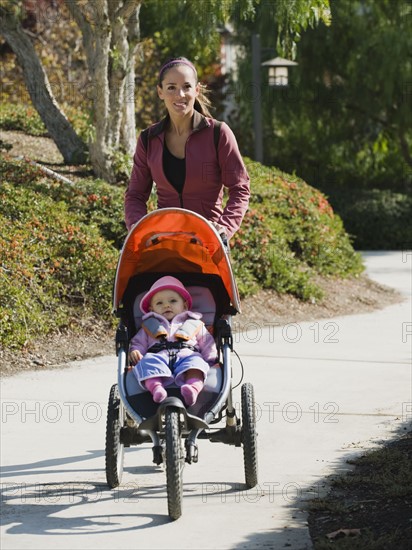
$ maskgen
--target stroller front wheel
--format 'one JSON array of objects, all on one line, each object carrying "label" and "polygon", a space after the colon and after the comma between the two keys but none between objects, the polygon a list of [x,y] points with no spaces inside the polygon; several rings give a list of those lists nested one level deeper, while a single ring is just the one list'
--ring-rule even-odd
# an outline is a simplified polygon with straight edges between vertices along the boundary
[{"label": "stroller front wheel", "polygon": [[248,488],[252,488],[257,485],[258,481],[257,448],[257,440],[256,421],[255,406],[254,389],[251,383],[244,383],[241,389],[241,402],[242,424],[241,439],[243,448],[244,466],[246,484]]},{"label": "stroller front wheel", "polygon": [[106,431],[106,446],[105,450],[106,472],[106,476],[107,482],[110,488],[114,488],[120,485],[123,472],[124,454],[124,445],[121,441],[120,433],[124,423],[125,414],[120,398],[117,384],[114,384],[111,388],[109,396]]},{"label": "stroller front wheel", "polygon": [[181,437],[180,416],[179,411],[175,408],[171,407],[166,409],[165,420],[165,433],[166,447],[165,451],[166,457],[166,473],[167,489],[168,509],[169,515],[172,520],[178,519],[182,513],[182,503],[183,491],[182,472],[184,464],[184,457]]}]

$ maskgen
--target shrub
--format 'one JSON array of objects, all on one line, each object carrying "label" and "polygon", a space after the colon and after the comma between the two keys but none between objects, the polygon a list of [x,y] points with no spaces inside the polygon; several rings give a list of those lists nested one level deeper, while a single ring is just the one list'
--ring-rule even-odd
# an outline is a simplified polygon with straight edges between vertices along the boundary
[{"label": "shrub", "polygon": [[386,189],[372,189],[370,190],[352,190],[350,195],[343,191],[335,191],[331,193],[333,202],[343,219],[348,232],[354,236],[354,245],[361,250],[377,250],[381,249],[396,250],[410,248],[412,243],[412,196]]},{"label": "shrub", "polygon": [[2,229],[0,240],[1,278],[0,290],[1,344],[6,347],[21,347],[35,337],[46,334],[56,329],[76,325],[76,319],[86,315],[98,315],[110,319],[112,282],[118,254],[114,246],[101,235],[97,225],[85,223],[79,215],[69,210],[67,203],[32,189],[33,178],[39,183],[46,180],[43,175],[32,168],[27,168],[29,185],[17,185],[4,180],[0,192],[1,211],[0,218]]},{"label": "shrub", "polygon": [[[36,109],[30,104],[18,103],[20,104],[6,103],[0,103],[0,128],[7,130],[21,131],[29,135],[38,136],[47,136],[48,132],[41,119]],[[91,125],[90,116],[78,108],[67,105],[61,106],[69,121],[73,126],[75,130],[86,143],[91,131]]]},{"label": "shrub", "polygon": [[[52,330],[75,326],[82,316],[94,315],[110,321],[112,286],[120,247],[126,235],[123,214],[124,189],[98,180],[83,180],[72,186],[49,178],[37,167],[24,162],[0,159],[1,188],[0,193],[1,252],[0,291],[1,346],[19,347]],[[316,274],[342,277],[358,274],[362,269],[360,257],[353,249],[339,217],[335,215],[324,196],[297,178],[246,160],[252,183],[251,203],[241,228],[231,241],[234,271],[241,295],[246,296],[262,288],[271,288],[283,293],[291,293],[303,299],[319,298],[322,292],[313,282]],[[156,208],[153,197],[149,204],[149,210]]]},{"label": "shrub", "polygon": [[0,128],[7,130],[11,130],[22,131],[30,135],[37,136],[47,135],[45,127],[38,113],[34,107],[20,104],[3,103],[5,104],[0,104]]},{"label": "shrub", "polygon": [[289,292],[303,299],[321,297],[321,291],[313,282],[315,274],[343,277],[359,274],[363,269],[360,256],[354,251],[349,238],[344,229],[342,221],[333,211],[325,196],[298,178],[264,166],[246,159],[246,164],[251,180],[252,195],[249,210],[240,229],[236,234],[232,242],[235,272],[241,294],[245,295],[255,288],[272,288],[282,293]]}]

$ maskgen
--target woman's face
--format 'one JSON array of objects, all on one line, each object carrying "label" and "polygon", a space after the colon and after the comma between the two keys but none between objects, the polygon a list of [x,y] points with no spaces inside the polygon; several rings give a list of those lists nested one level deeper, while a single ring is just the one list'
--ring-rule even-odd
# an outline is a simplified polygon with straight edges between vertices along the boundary
[{"label": "woman's face", "polygon": [[191,68],[185,65],[179,65],[168,69],[162,81],[162,85],[157,87],[159,97],[163,100],[170,115],[184,116],[193,114],[194,108],[194,103],[196,98],[199,94],[199,86],[196,80],[195,74]]}]

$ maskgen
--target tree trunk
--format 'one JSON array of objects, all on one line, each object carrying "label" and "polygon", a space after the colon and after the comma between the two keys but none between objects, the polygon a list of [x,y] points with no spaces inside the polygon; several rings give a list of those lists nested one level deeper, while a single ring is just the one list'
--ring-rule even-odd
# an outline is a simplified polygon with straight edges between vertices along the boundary
[{"label": "tree trunk", "polygon": [[139,18],[140,10],[140,3],[130,18],[128,26],[128,31],[129,53],[126,71],[125,94],[125,100],[123,106],[123,122],[121,126],[121,131],[120,142],[122,147],[128,154],[133,155],[136,145],[137,138],[136,133],[135,100],[135,59],[136,53],[139,47],[140,35],[140,22]]},{"label": "tree trunk", "polygon": [[134,106],[135,82],[135,55],[138,47],[140,0],[137,2],[126,2],[119,8],[119,2],[109,2],[109,17],[111,21],[112,32],[111,45],[111,62],[109,66],[109,85],[110,91],[109,140],[115,150],[121,148],[127,153],[133,154],[136,143],[135,114]]},{"label": "tree trunk", "polygon": [[110,93],[110,108],[108,126],[108,141],[114,149],[118,149],[120,142],[120,131],[123,115],[123,107],[125,99],[126,71],[129,47],[127,37],[127,28],[122,20],[116,16],[116,11],[109,13],[112,31],[111,42],[111,55],[108,78]]},{"label": "tree trunk", "polygon": [[32,43],[15,17],[3,8],[0,12],[0,31],[3,35],[14,52],[23,70],[24,79],[33,104],[40,116],[46,128],[62,155],[66,164],[81,164],[87,162],[87,146],[76,133],[64,114],[60,109],[52,93],[49,82]]},{"label": "tree trunk", "polygon": [[[82,3],[67,0],[66,4],[81,29],[91,80],[93,84],[93,117],[95,128],[95,137],[89,145],[91,163],[96,174],[110,182],[115,182],[116,178],[113,165],[113,153],[119,150],[121,145],[126,152],[132,154],[136,143],[134,101],[134,59],[137,43],[139,21],[138,16],[141,0],[97,0],[87,5],[88,11],[82,10]],[[127,102],[132,92],[132,106]],[[127,110],[127,123],[125,127],[125,105]],[[130,30],[133,21],[134,29]],[[93,21],[89,20],[92,13]]]},{"label": "tree trunk", "polygon": [[111,159],[111,145],[107,138],[109,125],[108,122],[110,111],[110,92],[107,78],[109,63],[111,32],[107,10],[106,2],[103,0],[95,0],[95,6],[97,23],[94,27],[93,32],[94,41],[93,46],[93,52],[88,55],[94,60],[89,66],[90,77],[93,84],[93,117],[95,129],[95,138],[89,145],[90,157],[93,169],[97,176],[113,183],[115,182],[115,176]]}]

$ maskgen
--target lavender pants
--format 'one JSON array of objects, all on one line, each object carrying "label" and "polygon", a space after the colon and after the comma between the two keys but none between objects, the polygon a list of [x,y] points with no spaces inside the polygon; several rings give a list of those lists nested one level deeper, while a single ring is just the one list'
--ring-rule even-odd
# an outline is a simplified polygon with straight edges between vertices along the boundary
[{"label": "lavender pants", "polygon": [[181,358],[178,357],[173,367],[173,373],[169,366],[169,357],[159,353],[147,353],[133,368],[133,372],[137,379],[140,385],[144,388],[143,382],[150,378],[159,377],[163,377],[163,385],[167,386],[174,383],[178,386],[185,384],[185,374],[188,370],[193,369],[200,371],[203,375],[203,381],[205,379],[210,367],[206,361],[202,358],[200,354],[195,353]]}]

